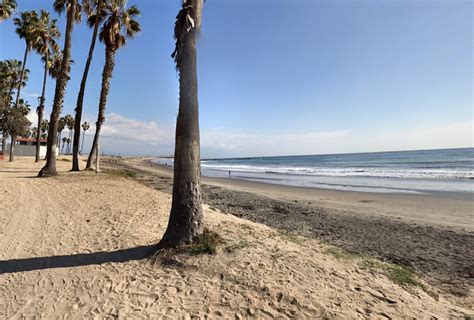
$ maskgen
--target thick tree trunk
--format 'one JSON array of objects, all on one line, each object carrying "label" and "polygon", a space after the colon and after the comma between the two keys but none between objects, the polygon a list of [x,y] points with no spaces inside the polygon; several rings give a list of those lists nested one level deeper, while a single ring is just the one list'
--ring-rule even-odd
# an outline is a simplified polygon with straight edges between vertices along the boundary
[{"label": "thick tree trunk", "polygon": [[58,127],[58,123],[64,99],[65,92],[69,76],[69,68],[71,53],[71,37],[73,29],[77,0],[72,0],[68,11],[67,18],[65,41],[63,53],[63,59],[61,65],[61,70],[56,83],[55,93],[52,113],[50,119],[48,137],[46,160],[46,164],[40,171],[38,175],[40,177],[44,177],[57,175],[56,164],[56,144]]},{"label": "thick tree trunk", "polygon": [[30,46],[29,42],[26,42],[26,46],[24,54],[22,69],[20,75],[19,83],[17,89],[17,94],[15,104],[15,108],[17,108],[19,103],[20,97],[20,93],[24,77],[28,53],[30,50]]},{"label": "thick tree trunk", "polygon": [[[77,100],[75,118],[76,119],[73,143],[73,158],[72,171],[79,171],[79,149],[81,124],[83,107],[83,102],[86,84],[89,70],[93,56],[99,25],[99,19],[97,18],[94,25],[94,29],[88,56],[84,70],[83,76],[81,82]],[[99,11],[102,5],[102,0],[99,0],[97,5]]]},{"label": "thick tree trunk", "polygon": [[10,162],[14,161],[14,152],[16,140],[16,136],[12,135],[11,136],[11,142],[9,154],[9,160]]},{"label": "thick tree trunk", "polygon": [[45,57],[44,75],[43,80],[42,94],[39,107],[38,108],[38,120],[37,129],[38,127],[36,139],[37,139],[35,158],[35,162],[39,162],[40,158],[40,147],[41,129],[40,129],[42,124],[45,104],[45,94],[47,78],[48,70],[49,54],[47,50]]},{"label": "thick tree trunk", "polygon": [[105,55],[105,63],[102,76],[102,85],[101,89],[99,105],[98,118],[96,124],[96,130],[90,153],[89,154],[86,169],[92,169],[93,161],[99,138],[101,127],[105,120],[105,110],[109,91],[110,85],[110,79],[111,79],[115,64],[115,49],[106,46]]},{"label": "thick tree trunk", "polygon": [[198,107],[198,89],[196,63],[196,35],[197,31],[193,29],[187,35],[183,45],[181,62],[178,66],[180,78],[180,93],[179,112],[177,120],[174,162],[174,176],[172,205],[168,227],[158,247],[171,247],[191,243],[199,235],[203,233],[203,214],[201,200],[200,177],[201,170],[200,165],[200,141]]}]

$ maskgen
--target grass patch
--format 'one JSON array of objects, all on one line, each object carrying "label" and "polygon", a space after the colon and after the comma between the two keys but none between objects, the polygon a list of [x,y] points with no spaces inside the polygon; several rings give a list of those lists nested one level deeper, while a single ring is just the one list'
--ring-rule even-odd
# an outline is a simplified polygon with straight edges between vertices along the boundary
[{"label": "grass patch", "polygon": [[283,239],[284,240],[292,242],[298,244],[302,244],[304,243],[306,239],[303,237],[299,236],[286,232],[280,231],[275,232],[277,233],[270,234],[270,237],[275,237],[277,236]]},{"label": "grass patch", "polygon": [[217,233],[205,228],[203,234],[198,236],[195,240],[195,242],[182,248],[191,255],[210,254],[216,254],[218,245],[224,242],[222,238]]},{"label": "grass patch", "polygon": [[372,271],[376,271],[385,268],[385,264],[382,262],[378,260],[370,258],[366,258],[368,259],[365,259],[360,262],[360,266],[364,269]]},{"label": "grass patch", "polygon": [[133,171],[126,170],[108,169],[109,168],[105,169],[104,168],[103,172],[113,176],[133,178],[133,179],[137,177],[137,173]]},{"label": "grass patch", "polygon": [[390,264],[387,266],[388,272],[388,277],[395,283],[401,286],[417,286],[426,291],[425,285],[418,280],[413,270],[410,268],[398,265]]},{"label": "grass patch", "polygon": [[125,170],[124,171],[126,176],[132,178],[136,178],[137,176],[136,172]]},{"label": "grass patch", "polygon": [[394,283],[406,288],[411,287],[419,287],[425,291],[429,293],[426,285],[421,282],[417,277],[415,273],[411,268],[404,266],[389,263],[385,263],[375,259],[364,259],[360,264],[361,267],[372,271],[380,271],[388,277]]},{"label": "grass patch", "polygon": [[63,158],[59,160],[62,160],[60,161],[71,162],[71,160],[66,158]]},{"label": "grass patch", "polygon": [[341,260],[350,260],[354,259],[358,257],[357,255],[349,252],[340,248],[334,247],[330,247],[324,251],[324,253],[329,254],[335,257],[336,259]]},{"label": "grass patch", "polygon": [[238,250],[251,246],[251,243],[248,241],[244,239],[242,240],[240,240],[240,242],[226,246],[224,249],[225,252],[229,253],[233,253],[237,251]]}]

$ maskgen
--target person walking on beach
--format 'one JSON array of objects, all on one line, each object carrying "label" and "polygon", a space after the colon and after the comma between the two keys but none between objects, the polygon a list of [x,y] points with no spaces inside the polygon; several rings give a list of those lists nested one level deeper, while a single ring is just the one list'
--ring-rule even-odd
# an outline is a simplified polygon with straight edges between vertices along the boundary
[{"label": "person walking on beach", "polygon": [[231,171],[229,169],[228,174],[229,172],[229,178],[231,178]]}]

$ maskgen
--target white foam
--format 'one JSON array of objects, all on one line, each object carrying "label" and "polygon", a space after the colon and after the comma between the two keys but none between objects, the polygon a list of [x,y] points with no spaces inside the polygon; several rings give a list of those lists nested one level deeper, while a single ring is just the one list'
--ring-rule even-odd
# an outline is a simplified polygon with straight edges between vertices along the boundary
[{"label": "white foam", "polygon": [[417,169],[387,168],[369,168],[355,167],[339,168],[317,167],[281,167],[236,165],[209,163],[204,162],[201,166],[205,169],[224,171],[263,173],[271,173],[297,175],[324,176],[343,177],[349,177],[353,176],[368,177],[403,178],[434,179],[466,179],[474,177],[474,172],[470,170],[448,169]]}]

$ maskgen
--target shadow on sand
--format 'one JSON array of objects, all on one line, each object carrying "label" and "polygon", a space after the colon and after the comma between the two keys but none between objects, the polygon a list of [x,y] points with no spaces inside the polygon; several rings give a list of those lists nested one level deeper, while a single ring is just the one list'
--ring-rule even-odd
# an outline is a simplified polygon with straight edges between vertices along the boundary
[{"label": "shadow on sand", "polygon": [[109,252],[101,252],[89,253],[70,255],[32,258],[7,260],[0,261],[0,274],[12,273],[46,269],[83,266],[90,265],[98,265],[111,262],[120,263],[127,262],[133,260],[141,260],[147,258],[156,252],[156,244],[153,245],[143,246]]}]

